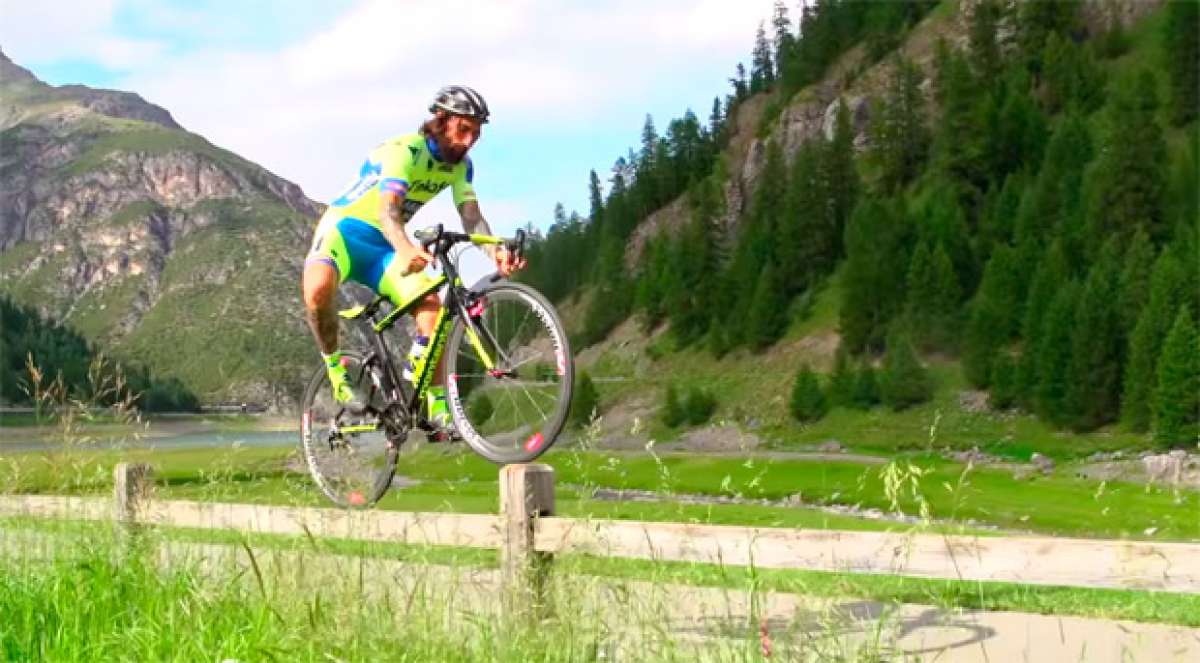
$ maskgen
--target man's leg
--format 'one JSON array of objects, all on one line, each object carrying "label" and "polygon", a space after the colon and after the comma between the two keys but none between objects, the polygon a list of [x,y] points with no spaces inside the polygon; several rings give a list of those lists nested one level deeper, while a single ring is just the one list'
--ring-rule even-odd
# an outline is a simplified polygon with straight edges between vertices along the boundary
[{"label": "man's leg", "polygon": [[338,350],[338,322],[334,306],[334,300],[338,285],[338,274],[336,269],[326,262],[318,260],[307,260],[304,268],[302,284],[303,298],[306,310],[306,318],[319,348],[323,355],[331,355]]}]

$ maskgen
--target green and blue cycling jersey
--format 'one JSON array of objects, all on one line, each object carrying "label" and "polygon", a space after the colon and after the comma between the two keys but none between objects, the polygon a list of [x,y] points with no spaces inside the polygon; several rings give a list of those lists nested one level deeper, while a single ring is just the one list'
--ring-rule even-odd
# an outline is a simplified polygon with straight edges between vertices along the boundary
[{"label": "green and blue cycling jersey", "polygon": [[403,215],[406,222],[427,202],[447,187],[451,189],[456,207],[465,202],[477,200],[473,186],[473,167],[469,157],[455,164],[441,160],[436,141],[420,132],[391,138],[371,151],[361,166],[358,177],[327,209],[317,226],[307,261],[320,261],[331,265],[338,271],[339,283],[349,279],[363,284],[382,294],[393,296],[399,286],[400,275],[395,271],[388,273],[395,251],[381,231],[380,198],[385,190],[403,196]]}]

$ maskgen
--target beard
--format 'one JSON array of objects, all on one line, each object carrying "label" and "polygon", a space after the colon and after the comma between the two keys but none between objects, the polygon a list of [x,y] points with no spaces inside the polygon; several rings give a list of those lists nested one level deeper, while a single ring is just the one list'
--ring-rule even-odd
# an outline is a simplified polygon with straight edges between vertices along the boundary
[{"label": "beard", "polygon": [[470,147],[453,144],[446,136],[439,134],[436,139],[440,154],[444,162],[456,164],[462,161]]}]

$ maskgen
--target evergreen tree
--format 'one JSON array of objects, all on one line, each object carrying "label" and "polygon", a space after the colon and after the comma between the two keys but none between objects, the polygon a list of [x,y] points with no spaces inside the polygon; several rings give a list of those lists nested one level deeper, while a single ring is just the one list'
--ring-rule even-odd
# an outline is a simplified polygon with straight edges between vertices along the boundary
[{"label": "evergreen tree", "polygon": [[1059,288],[1044,316],[1037,345],[1035,404],[1037,413],[1044,419],[1054,424],[1063,425],[1071,421],[1066,405],[1071,357],[1071,340],[1077,299],[1079,295],[1079,285],[1073,281]]},{"label": "evergreen tree", "polygon": [[957,315],[961,293],[953,266],[942,245],[938,243],[933,251],[929,251],[927,243],[921,242],[914,252],[908,273],[906,311],[907,324],[918,346],[927,350],[946,349],[953,347],[957,329]]},{"label": "evergreen tree", "polygon": [[1164,251],[1156,260],[1151,279],[1149,300],[1143,309],[1131,337],[1128,362],[1126,366],[1122,399],[1122,420],[1132,430],[1145,432],[1150,426],[1153,403],[1153,391],[1157,375],[1157,366],[1163,343],[1175,316],[1191,296],[1187,268],[1172,251]]},{"label": "evergreen tree", "polygon": [[884,404],[897,411],[925,402],[932,398],[933,388],[931,379],[926,369],[919,363],[907,335],[895,329],[888,337],[887,346],[883,367],[879,382],[880,395]]},{"label": "evergreen tree", "polygon": [[777,270],[772,260],[768,260],[762,271],[752,297],[745,326],[747,341],[754,350],[762,350],[776,342],[786,329],[788,322],[788,300],[784,292]]},{"label": "evergreen tree", "polygon": [[878,347],[888,323],[901,311],[904,300],[904,280],[898,276],[906,273],[909,261],[906,250],[909,232],[901,214],[893,210],[900,205],[899,201],[864,198],[856,208],[846,229],[847,259],[844,268],[842,303],[839,313],[839,327],[844,341],[852,351],[870,346]]},{"label": "evergreen tree", "polygon": [[1118,306],[1119,286],[1119,254],[1115,241],[1109,240],[1092,267],[1084,284],[1080,300],[1077,304],[1071,341],[1071,361],[1067,396],[1064,405],[1071,418],[1071,425],[1077,430],[1092,430],[1116,418],[1121,384],[1120,380],[1124,342]]},{"label": "evergreen tree", "polygon": [[1164,26],[1163,61],[1168,74],[1170,91],[1167,106],[1171,120],[1175,125],[1182,126],[1195,119],[1200,111],[1200,4],[1192,0],[1167,2],[1167,18]]},{"label": "evergreen tree", "polygon": [[1069,219],[1081,209],[1081,190],[1085,167],[1091,159],[1094,152],[1087,124],[1084,118],[1076,112],[1069,112],[1062,121],[1049,142],[1036,182],[1031,193],[1029,215],[1040,225],[1036,228],[1022,228],[1022,236],[1041,239],[1050,234],[1060,237],[1065,247],[1073,247],[1084,239],[1072,234]]},{"label": "evergreen tree", "polygon": [[1042,67],[1041,56],[1048,36],[1056,33],[1060,35],[1074,37],[1081,27],[1081,23],[1078,10],[1082,3],[1071,1],[1066,2],[1026,2],[1017,4],[1016,36],[1019,51],[1024,57],[1028,66],[1034,71],[1040,71]]},{"label": "evergreen tree", "polygon": [[968,47],[972,67],[981,80],[995,80],[1002,67],[1001,55],[997,37],[997,25],[1001,18],[1001,8],[996,0],[985,0],[975,5],[968,27]]},{"label": "evergreen tree", "polygon": [[833,370],[830,376],[829,393],[829,400],[833,406],[851,407],[855,401],[856,385],[856,375],[851,365],[849,351],[843,342],[838,348],[835,354]]},{"label": "evergreen tree", "polygon": [[1042,57],[1043,69],[1039,97],[1047,112],[1055,113],[1072,106],[1086,113],[1097,110],[1104,101],[1104,74],[1095,61],[1090,48],[1076,44],[1073,40],[1052,33],[1047,39]]},{"label": "evergreen tree", "polygon": [[839,105],[835,118],[834,134],[821,160],[822,169],[824,173],[822,180],[825,184],[829,201],[834,242],[833,254],[837,259],[844,255],[843,239],[846,225],[857,202],[861,186],[854,156],[854,129],[848,105],[842,101]]},{"label": "evergreen tree", "polygon": [[1200,421],[1200,344],[1189,308],[1184,305],[1177,315],[1166,338],[1157,367],[1157,382],[1154,394],[1154,438],[1161,445],[1191,446],[1197,438],[1197,425]]},{"label": "evergreen tree", "polygon": [[593,236],[598,236],[599,231],[603,224],[603,213],[604,209],[603,196],[599,179],[594,169],[589,174],[590,225]]},{"label": "evergreen tree", "polygon": [[865,360],[855,374],[854,393],[852,403],[854,407],[861,409],[870,409],[881,402],[878,381],[877,371],[871,364],[869,360]]},{"label": "evergreen tree", "polygon": [[794,382],[790,402],[790,412],[797,421],[806,422],[819,420],[826,414],[829,404],[822,390],[817,375],[805,363],[798,372]]},{"label": "evergreen tree", "polygon": [[992,363],[997,354],[1014,334],[1019,316],[1017,302],[1020,294],[1017,284],[1019,277],[1015,252],[1006,245],[1001,245],[995,249],[987,266],[980,288],[970,307],[970,315],[965,337],[964,370],[968,380],[977,387],[986,387],[992,372]]},{"label": "evergreen tree", "polygon": [[1164,216],[1167,152],[1162,130],[1154,119],[1157,106],[1154,76],[1150,71],[1142,71],[1132,86],[1125,81],[1117,89],[1110,111],[1105,146],[1089,176],[1088,189],[1091,194],[1088,216],[1091,224],[1088,234],[1094,241],[1116,234],[1126,239],[1140,226],[1156,241],[1164,239],[1168,228]]},{"label": "evergreen tree", "polygon": [[987,172],[990,178],[997,182],[1026,165],[1034,165],[1040,162],[1048,133],[1046,118],[1030,96],[1030,80],[1024,72],[1019,71],[1007,77],[1002,88],[993,92],[989,99],[991,103],[990,121],[986,119],[990,112],[985,108],[985,121],[990,123],[984,134],[983,149],[989,163]]},{"label": "evergreen tree", "polygon": [[775,65],[775,80],[782,80],[786,78],[785,70],[791,58],[795,43],[795,39],[791,31],[791,23],[785,3],[781,0],[776,0],[773,8],[772,23],[774,31]]},{"label": "evergreen tree", "polygon": [[824,150],[818,138],[803,143],[793,161],[784,203],[784,212],[775,251],[780,267],[780,276],[790,294],[797,294],[813,284],[817,277],[831,271],[836,262],[836,222],[832,217],[828,181],[824,176]]},{"label": "evergreen tree", "polygon": [[580,371],[577,377],[574,389],[572,393],[572,400],[568,423],[573,426],[586,426],[591,422],[594,415],[598,413],[598,395],[592,379],[587,371]]},{"label": "evergreen tree", "polygon": [[757,30],[752,58],[750,90],[751,94],[762,92],[768,89],[774,83],[774,68],[770,44],[767,39],[764,27],[761,22]]},{"label": "evergreen tree", "polygon": [[982,90],[964,57],[950,48],[944,40],[938,39],[935,53],[935,95],[941,112],[934,137],[936,162],[941,170],[955,179],[982,189],[985,184],[986,163],[983,157],[980,137],[985,130],[977,101]]},{"label": "evergreen tree", "polygon": [[664,425],[670,428],[674,428],[680,425],[686,421],[686,413],[680,400],[678,392],[674,384],[668,384],[664,399],[664,404],[660,411],[660,419]]},{"label": "evergreen tree", "polygon": [[921,71],[911,62],[903,58],[896,60],[894,72],[881,107],[873,115],[875,120],[872,124],[872,154],[879,167],[880,183],[886,191],[896,191],[915,177],[927,156],[930,140],[929,131],[926,125],[925,102],[919,88],[922,78]]},{"label": "evergreen tree", "polygon": [[989,403],[992,408],[998,410],[1006,410],[1014,406],[1017,402],[1018,393],[1017,374],[1017,364],[1009,353],[1000,353],[992,363],[992,373],[989,380],[990,386]]},{"label": "evergreen tree", "polygon": [[1129,338],[1150,295],[1150,282],[1155,260],[1155,249],[1144,229],[1139,228],[1134,234],[1131,242],[1125,253],[1124,263],[1120,279],[1119,309],[1123,332]]}]

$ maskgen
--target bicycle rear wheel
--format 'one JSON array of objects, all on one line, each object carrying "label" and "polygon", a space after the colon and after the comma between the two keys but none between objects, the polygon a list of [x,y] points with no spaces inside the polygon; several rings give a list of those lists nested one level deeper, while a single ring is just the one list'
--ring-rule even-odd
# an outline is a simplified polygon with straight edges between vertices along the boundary
[{"label": "bicycle rear wheel", "polygon": [[315,371],[306,391],[302,407],[301,440],[304,456],[312,477],[320,489],[331,500],[342,507],[359,508],[370,506],[380,499],[390,486],[396,467],[399,445],[390,442],[378,415],[383,409],[384,400],[373,377],[374,367],[363,364],[361,356],[344,352],[343,359],[350,377],[369,398],[370,405],[363,414],[351,413],[334,400],[326,368],[322,366]]},{"label": "bicycle rear wheel", "polygon": [[[471,321],[458,318],[448,340],[446,369],[448,404],[456,427],[464,439],[477,453],[497,464],[530,462],[552,447],[564,425],[571,403],[574,367],[565,331],[552,305],[537,291],[522,283],[500,281],[486,287],[471,314]],[[475,332],[483,351],[495,364],[488,369],[468,333],[468,323]]]}]

